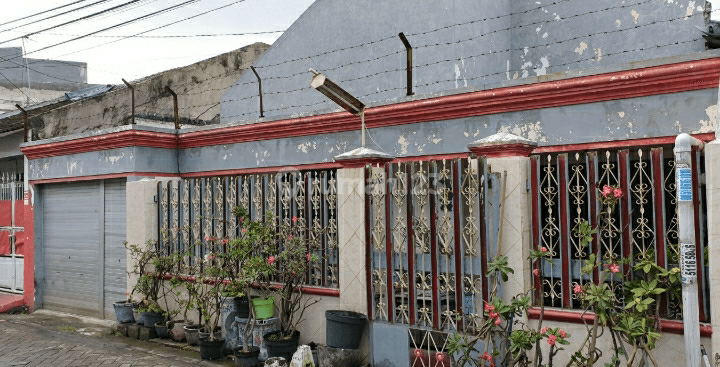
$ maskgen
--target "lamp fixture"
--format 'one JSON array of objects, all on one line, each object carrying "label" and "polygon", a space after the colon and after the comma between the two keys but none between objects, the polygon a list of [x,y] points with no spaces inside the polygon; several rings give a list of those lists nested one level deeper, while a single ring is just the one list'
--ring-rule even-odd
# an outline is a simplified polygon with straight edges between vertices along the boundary
[{"label": "lamp fixture", "polygon": [[314,75],[311,82],[311,86],[344,109],[349,112],[361,118],[361,146],[365,148],[365,130],[364,111],[365,105],[356,98],[329,79],[323,74],[311,69],[309,69]]}]

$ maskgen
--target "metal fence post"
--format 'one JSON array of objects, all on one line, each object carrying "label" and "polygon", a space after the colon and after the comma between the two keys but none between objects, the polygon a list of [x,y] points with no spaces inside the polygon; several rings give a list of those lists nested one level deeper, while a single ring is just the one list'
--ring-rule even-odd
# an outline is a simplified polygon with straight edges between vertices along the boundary
[{"label": "metal fence post", "polygon": [[693,170],[691,157],[693,145],[702,149],[705,143],[684,133],[677,136],[674,151],[676,167],[676,184],[678,207],[680,261],[682,276],[682,292],[683,314],[685,349],[686,366],[701,366],[699,316],[697,267],[702,265],[697,265],[695,234],[693,199]]}]

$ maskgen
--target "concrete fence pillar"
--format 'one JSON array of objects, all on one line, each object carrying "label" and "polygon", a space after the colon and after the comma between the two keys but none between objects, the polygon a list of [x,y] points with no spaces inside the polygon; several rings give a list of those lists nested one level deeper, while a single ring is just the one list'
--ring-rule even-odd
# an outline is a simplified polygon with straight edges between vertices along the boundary
[{"label": "concrete fence pillar", "polygon": [[[158,229],[157,218],[158,212],[156,199],[158,180],[152,179],[143,179],[139,181],[128,182],[126,186],[126,240],[128,244],[143,244],[150,240],[157,240]],[[135,266],[130,251],[126,251],[126,266],[128,274],[127,285],[127,292],[131,292],[133,286],[137,281],[137,275],[132,274]]]},{"label": "concrete fence pillar", "polygon": [[[720,173],[720,141],[716,140],[705,145],[707,212],[708,247],[709,267],[710,297],[711,315],[710,315],[713,332],[712,337],[712,351],[720,352],[720,287],[712,285],[720,284]],[[715,357],[705,345],[711,361],[715,361]]]}]

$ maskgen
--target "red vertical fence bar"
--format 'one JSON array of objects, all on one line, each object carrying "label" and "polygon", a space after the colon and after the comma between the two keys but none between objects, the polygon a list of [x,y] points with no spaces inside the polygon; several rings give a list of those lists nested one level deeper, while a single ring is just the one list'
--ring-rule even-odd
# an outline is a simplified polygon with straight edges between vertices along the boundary
[{"label": "red vertical fence bar", "polygon": [[439,312],[439,285],[438,262],[437,239],[436,222],[437,218],[436,207],[436,196],[437,184],[435,178],[437,170],[437,165],[436,161],[431,161],[429,166],[430,168],[428,171],[430,188],[429,193],[430,228],[431,256],[432,293],[432,302],[433,324],[433,328],[439,328]]},{"label": "red vertical fence bar", "polygon": [[693,201],[695,233],[696,254],[697,268],[698,290],[699,320],[702,322],[706,320],[706,316],[704,300],[704,285],[705,281],[704,274],[704,268],[703,239],[701,235],[700,208],[701,203],[700,198],[700,184],[699,182],[700,168],[698,160],[698,152],[697,147],[693,146],[691,155],[692,173]]},{"label": "red vertical fence bar", "polygon": [[[597,152],[586,152],[587,178],[589,188],[588,193],[589,211],[590,223],[593,228],[598,228],[598,212],[597,197],[598,191],[597,178]],[[592,248],[592,253],[598,256],[599,254],[599,233],[595,233],[591,244]],[[599,269],[595,268],[593,272],[593,278],[596,283],[599,279]]]},{"label": "red vertical fence bar", "polygon": [[[460,218],[460,214],[462,206],[460,194],[462,189],[460,183],[460,172],[462,172],[461,163],[467,160],[461,160],[456,158],[453,162],[453,193],[454,245],[455,279],[455,284],[456,310],[461,317],[463,314],[463,302],[462,263],[461,229],[462,225]],[[461,330],[461,321],[458,321],[458,329]]]},{"label": "red vertical fence bar", "polygon": [[365,225],[366,269],[367,311],[368,317],[371,321],[374,317],[373,298],[372,266],[372,255],[371,232],[371,211],[371,193],[370,180],[371,174],[369,165],[364,168],[364,177],[365,207]]},{"label": "red vertical fence bar", "polygon": [[[305,221],[305,236],[307,240],[307,244],[308,252],[310,252],[310,240],[311,236],[310,232],[311,224],[312,204],[311,200],[312,192],[311,171],[304,174],[305,180],[304,179],[305,190],[305,211],[304,215]],[[310,275],[313,269],[308,269],[306,276],[306,283],[310,285]],[[367,285],[370,287],[370,284]]]},{"label": "red vertical fence bar", "polygon": [[409,312],[409,324],[414,326],[416,319],[416,310],[415,279],[415,259],[414,238],[413,215],[414,217],[412,194],[413,190],[412,181],[412,174],[411,163],[407,163],[405,167],[407,195],[407,221],[408,235],[407,240],[408,262]]},{"label": "red vertical fence bar", "polygon": [[[531,179],[532,217],[532,243],[533,249],[538,250],[540,247],[541,236],[539,202],[539,190],[540,180],[539,176],[540,166],[540,156],[533,156],[530,158],[531,162]],[[542,301],[541,279],[537,276],[532,277],[535,290],[535,303],[539,305]],[[533,268],[539,270],[542,265],[540,261],[535,261]]]},{"label": "red vertical fence bar", "polygon": [[571,307],[571,292],[570,288],[571,283],[570,268],[570,249],[569,236],[570,232],[568,206],[568,165],[567,154],[560,154],[557,159],[559,182],[560,227],[561,232],[560,253],[560,260],[562,264],[561,289],[562,289],[562,301],[563,307]]},{"label": "red vertical fence bar", "polygon": [[[621,223],[619,227],[622,232],[622,243],[621,245],[624,258],[629,258],[632,254],[631,225],[630,220],[630,213],[631,209],[630,202],[629,179],[630,175],[629,168],[629,150],[621,150],[618,153],[619,185],[624,194],[620,200]],[[630,265],[622,265],[624,269],[623,272],[628,278],[631,274],[632,264]]]},{"label": "red vertical fence bar", "polygon": [[392,207],[391,182],[390,177],[392,177],[392,163],[385,163],[385,193],[384,197],[385,207],[385,223],[386,257],[387,293],[388,321],[394,321],[394,300],[393,277],[393,254],[392,231]]},{"label": "red vertical fence bar", "polygon": [[[667,260],[665,242],[666,231],[665,222],[664,171],[663,148],[651,148],[651,155],[653,202],[653,209],[655,232],[656,263],[663,268],[667,268]],[[663,296],[660,302],[660,316],[667,316],[667,297]]]},{"label": "red vertical fence bar", "polygon": [[[326,206],[326,199],[327,189],[326,182],[330,179],[327,170],[321,174],[320,181],[321,195],[320,202],[320,222],[323,228],[327,228],[329,226],[326,222],[328,219],[326,213],[326,209],[329,210],[329,207]],[[322,263],[321,274],[322,278],[321,283],[323,287],[327,285],[327,277],[328,269],[326,256],[328,252],[326,235],[323,231],[320,236],[321,243],[320,248],[321,248],[320,252],[323,254],[322,259]]]},{"label": "red vertical fence bar", "polygon": [[663,148],[653,148],[651,151],[651,165],[652,167],[653,193],[655,232],[656,262],[664,268],[667,267],[666,259],[665,238],[665,228],[664,183],[663,160]]},{"label": "red vertical fence bar", "polygon": [[478,189],[480,194],[479,211],[479,216],[480,241],[481,249],[480,247],[481,266],[483,282],[482,296],[484,301],[489,301],[489,281],[486,275],[488,270],[487,241],[487,228],[486,226],[487,220],[486,216],[487,210],[486,206],[487,202],[486,198],[487,192],[487,174],[486,161],[485,157],[478,157],[478,172],[479,176],[478,185]]}]

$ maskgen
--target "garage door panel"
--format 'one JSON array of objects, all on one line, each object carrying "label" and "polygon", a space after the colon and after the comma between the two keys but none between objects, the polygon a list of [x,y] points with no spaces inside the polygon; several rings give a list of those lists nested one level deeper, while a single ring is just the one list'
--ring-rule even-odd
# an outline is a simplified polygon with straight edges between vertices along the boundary
[{"label": "garage door panel", "polygon": [[[75,183],[43,185],[42,190],[43,209],[42,232],[42,250],[44,275],[43,288],[43,307],[56,310],[84,315],[114,317],[112,303],[124,297],[126,285],[126,253],[123,243],[125,239],[125,180],[109,180]],[[104,308],[104,316],[100,313]]]}]

